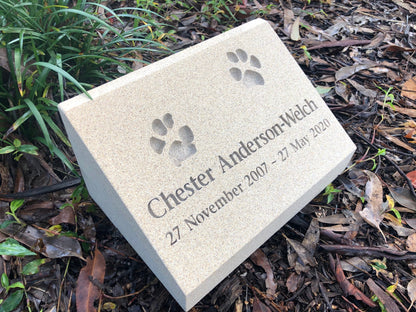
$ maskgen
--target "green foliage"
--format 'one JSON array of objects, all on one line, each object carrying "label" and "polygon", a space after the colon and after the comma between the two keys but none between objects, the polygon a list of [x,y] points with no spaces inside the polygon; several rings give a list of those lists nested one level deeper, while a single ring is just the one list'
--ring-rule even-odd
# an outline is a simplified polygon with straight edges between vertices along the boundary
[{"label": "green foliage", "polygon": [[[185,13],[192,10],[196,10],[202,12],[197,18],[204,19],[213,19],[222,23],[233,22],[237,21],[231,8],[236,6],[236,1],[228,0],[212,0],[191,2],[187,1],[182,1],[166,0],[162,1],[144,0],[136,0],[137,7],[140,8],[153,11],[162,16],[167,20],[180,20],[173,12],[174,10]],[[176,30],[164,31],[158,30],[159,32],[153,30],[153,40],[159,40],[166,37],[170,37]],[[141,12],[140,16],[152,21],[153,16],[150,16],[145,12]],[[254,13],[261,13],[259,10]],[[272,4],[267,7],[272,7]],[[243,11],[239,10],[242,14]]]},{"label": "green foliage", "polygon": [[269,14],[269,13],[273,8],[277,8],[276,4],[272,3],[269,3],[266,7],[265,9],[258,9],[254,11],[253,11],[252,15],[262,16],[265,15]]},{"label": "green foliage", "polygon": [[33,155],[38,155],[38,151],[37,153],[38,148],[32,145],[22,144],[24,145],[22,145],[20,140],[16,139],[14,139],[12,143],[6,140],[3,141],[9,144],[8,145],[2,148],[0,148],[0,154],[5,154],[12,153],[16,156],[14,158],[17,162],[21,157],[24,153],[25,153]]},{"label": "green foliage", "polygon": [[[162,28],[153,20],[146,20],[140,13],[152,16],[152,11],[138,8],[122,8],[114,10],[98,3],[79,1],[61,0],[0,0],[0,111],[4,112],[1,117],[9,123],[8,130],[4,132],[2,141],[6,146],[0,149],[0,153],[25,153],[34,154],[37,149],[24,145],[15,144],[5,140],[12,132],[19,131],[21,135],[31,141],[35,141],[46,146],[52,155],[59,157],[69,168],[74,169],[63,152],[59,153],[58,145],[63,144],[70,146],[69,142],[57,123],[57,104],[69,96],[82,92],[88,95],[87,89],[120,76],[122,72],[130,71],[130,63],[137,60],[137,52],[169,52],[161,43],[155,42],[152,38],[152,31]],[[134,26],[126,25],[133,20]]]},{"label": "green foliage", "polygon": [[371,300],[377,303],[378,303],[381,312],[388,312],[385,307],[384,305],[376,295],[373,295],[371,298]]},{"label": "green foliage", "polygon": [[8,215],[14,216],[13,217],[18,224],[22,224],[21,220],[17,217],[16,212],[24,203],[24,200],[22,199],[18,199],[20,200],[13,200],[10,204],[10,212],[6,212],[7,216]]},{"label": "green foliage", "polygon": [[395,98],[393,94],[391,93],[390,93],[393,88],[394,87],[389,87],[388,90],[386,90],[382,88],[381,87],[376,85],[382,92],[384,92],[385,97],[384,95],[383,105],[385,106],[387,103],[393,110],[394,108],[394,104]]},{"label": "green foliage", "polygon": [[401,224],[402,222],[402,218],[400,213],[397,209],[393,207],[394,208],[390,208],[390,212],[391,210],[395,215],[395,216]]},{"label": "green foliage", "polygon": [[1,284],[4,289],[5,289],[6,293],[8,293],[10,289],[19,288],[23,289],[25,288],[23,284],[20,282],[16,282],[12,284],[10,284],[9,279],[6,273],[3,273],[1,277]]},{"label": "green foliage", "polygon": [[378,151],[374,156],[367,159],[368,160],[372,161],[373,162],[373,166],[372,166],[371,170],[375,170],[377,166],[377,164],[375,160],[376,157],[377,159],[377,157],[385,155],[386,150],[384,149],[378,149]]},{"label": "green foliage", "polygon": [[15,310],[22,300],[23,298],[23,290],[20,290],[20,289],[12,293],[1,303],[0,308],[0,312],[10,312],[15,311]]},{"label": "green foliage", "polygon": [[28,263],[23,267],[22,274],[25,275],[31,275],[36,274],[39,272],[40,268],[39,268],[42,264],[46,263],[46,259],[37,259]]},{"label": "green foliage", "polygon": [[341,190],[334,188],[334,187],[332,183],[326,187],[323,195],[326,196],[327,196],[327,204],[331,203],[335,196],[335,194],[341,192]]},{"label": "green foliage", "polygon": [[0,243],[0,254],[2,255],[17,256],[22,256],[35,255],[37,254],[29,250],[21,245],[15,240],[11,238],[7,238],[4,242]]},{"label": "green foliage", "polygon": [[227,20],[231,19],[232,20],[236,21],[237,20],[232,12],[229,5],[233,5],[233,1],[229,0],[209,0],[204,2],[206,5],[202,7],[202,12],[206,17],[215,19],[219,22],[224,19]]},{"label": "green foliage", "polygon": [[304,52],[305,57],[309,60],[313,60],[312,59],[310,52],[308,51],[306,46],[304,45],[301,46],[301,47]]}]

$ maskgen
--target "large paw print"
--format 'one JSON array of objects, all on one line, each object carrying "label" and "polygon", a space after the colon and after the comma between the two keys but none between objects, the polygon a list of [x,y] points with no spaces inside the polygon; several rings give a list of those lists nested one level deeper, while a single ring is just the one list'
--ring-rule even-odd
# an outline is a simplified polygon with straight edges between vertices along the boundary
[{"label": "large paw print", "polygon": [[247,86],[264,85],[264,80],[262,76],[256,69],[261,69],[261,64],[258,58],[253,55],[249,56],[243,49],[238,49],[234,52],[228,52],[227,57],[230,62],[235,63],[237,67],[233,67],[229,70],[232,77],[237,81],[241,81]]},{"label": "large paw print", "polygon": [[168,113],[163,116],[162,120],[156,118],[152,123],[152,128],[154,133],[163,138],[159,138],[152,136],[150,139],[150,145],[155,152],[159,154],[162,154],[167,144],[169,145],[168,154],[171,159],[176,166],[180,167],[183,161],[191,156],[196,153],[196,148],[194,143],[193,145],[194,136],[192,130],[187,126],[182,126],[178,131],[179,140],[174,138],[171,134],[174,127],[174,122],[171,114]]}]

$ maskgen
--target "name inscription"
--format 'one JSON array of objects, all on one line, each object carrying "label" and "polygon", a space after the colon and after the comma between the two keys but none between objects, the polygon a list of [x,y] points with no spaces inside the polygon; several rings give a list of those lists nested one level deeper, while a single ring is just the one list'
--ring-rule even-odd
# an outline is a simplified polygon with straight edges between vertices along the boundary
[{"label": "name inscription", "polygon": [[[290,158],[292,154],[310,146],[312,140],[324,133],[331,125],[327,119],[323,119],[309,128],[307,132],[294,139],[286,145],[281,147],[273,158],[262,162],[245,174],[235,186],[220,193],[215,200],[204,208],[191,214],[180,223],[174,226],[166,232],[165,237],[171,246],[179,242],[185,234],[194,231],[207,220],[213,217],[230,203],[264,178],[274,167]],[[217,158],[220,170],[219,174],[224,174],[276,139],[320,108],[313,101],[304,99],[304,104],[297,104],[280,115],[276,123],[250,140],[246,141],[239,141],[238,148],[226,156],[218,155]],[[149,214],[155,218],[162,218],[202,190],[214,183],[216,174],[211,167],[198,174],[192,176],[181,186],[170,192],[163,191],[148,201],[147,207]]]}]

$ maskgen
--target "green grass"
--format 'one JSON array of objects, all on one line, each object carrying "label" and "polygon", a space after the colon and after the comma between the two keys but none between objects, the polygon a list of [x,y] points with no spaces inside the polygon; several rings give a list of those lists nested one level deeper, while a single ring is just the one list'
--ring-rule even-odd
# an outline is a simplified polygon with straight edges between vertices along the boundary
[{"label": "green grass", "polygon": [[163,27],[155,22],[154,13],[149,10],[135,7],[112,10],[102,5],[79,0],[76,5],[71,7],[69,0],[0,0],[0,141],[3,147],[12,146],[14,141],[10,137],[16,135],[37,145],[47,147],[51,155],[59,157],[68,167],[74,169],[59,148],[62,144],[71,145],[58,125],[57,104],[67,98],[82,92],[88,95],[87,90],[93,87],[114,79],[130,70],[131,61],[136,61],[139,53],[169,52],[162,44],[153,39],[153,32],[162,31]]}]

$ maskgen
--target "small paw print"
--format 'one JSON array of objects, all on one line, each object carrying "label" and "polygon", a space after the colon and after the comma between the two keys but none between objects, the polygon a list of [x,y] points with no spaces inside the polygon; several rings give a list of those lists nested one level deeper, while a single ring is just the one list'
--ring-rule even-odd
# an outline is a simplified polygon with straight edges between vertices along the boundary
[{"label": "small paw print", "polygon": [[182,126],[178,131],[179,140],[172,137],[172,131],[171,131],[174,127],[174,122],[171,114],[168,113],[163,116],[162,120],[156,118],[152,123],[152,128],[155,134],[164,138],[158,138],[153,135],[150,139],[150,145],[153,150],[158,154],[162,154],[165,149],[166,145],[170,142],[168,151],[168,155],[176,166],[180,167],[183,161],[191,156],[196,153],[196,149],[195,144],[191,143],[194,141],[194,136],[192,130],[187,126]]},{"label": "small paw print", "polygon": [[247,86],[264,85],[264,80],[262,76],[256,69],[261,69],[261,64],[259,60],[256,56],[252,55],[249,58],[248,55],[243,49],[238,49],[234,52],[228,52],[227,55],[228,60],[233,63],[236,63],[238,67],[233,67],[229,70],[232,77],[237,81],[241,81]]}]

